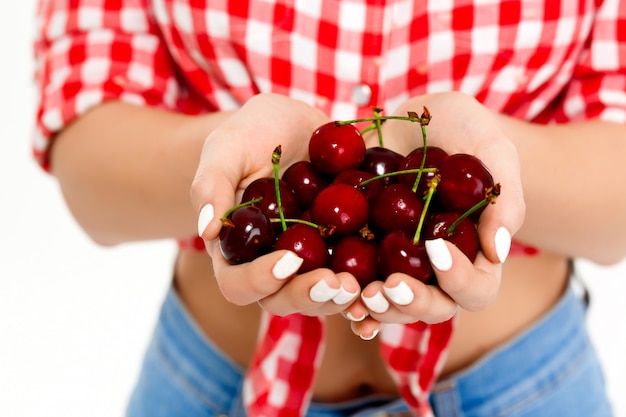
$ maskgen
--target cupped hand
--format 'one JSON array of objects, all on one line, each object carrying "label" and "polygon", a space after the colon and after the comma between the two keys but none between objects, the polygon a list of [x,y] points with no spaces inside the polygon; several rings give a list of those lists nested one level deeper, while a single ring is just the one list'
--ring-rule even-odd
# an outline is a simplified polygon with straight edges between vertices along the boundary
[{"label": "cupped hand", "polygon": [[[359,335],[371,335],[383,323],[410,323],[418,320],[430,323],[440,322],[451,318],[459,308],[476,311],[486,308],[497,298],[502,275],[502,265],[508,254],[512,236],[518,231],[524,220],[525,208],[520,175],[520,166],[516,148],[501,131],[498,116],[483,106],[472,97],[459,93],[440,93],[413,98],[394,111],[393,115],[406,115],[408,111],[421,114],[426,106],[432,118],[426,129],[428,145],[443,148],[448,154],[467,153],[476,156],[488,167],[496,183],[501,183],[501,192],[495,204],[488,205],[481,215],[478,226],[481,251],[473,263],[452,243],[440,239],[424,242],[439,286],[427,285],[407,275],[398,273],[391,274],[386,280],[373,282],[363,289],[360,300],[349,307],[346,316],[361,319],[352,323],[353,332]],[[418,123],[411,123],[389,120],[383,124],[382,129],[385,146],[405,155],[415,148],[423,145],[422,132]],[[376,133],[370,133],[367,139],[369,146],[377,146]]]},{"label": "cupped hand", "polygon": [[273,176],[272,153],[279,144],[282,152],[280,166],[286,168],[296,161],[307,159],[309,138],[314,130],[328,120],[324,114],[302,102],[278,95],[260,94],[251,99],[207,137],[202,152],[196,175],[191,188],[191,199],[198,212],[198,233],[204,239],[206,248],[213,261],[215,276],[225,298],[234,304],[245,305],[257,302],[269,312],[281,315],[297,313],[312,315],[322,315],[338,313],[359,295],[359,285],[350,274],[334,274],[328,269],[319,269],[299,275],[297,279],[291,279],[301,265],[302,259],[287,250],[275,251],[252,261],[233,266],[225,260],[219,248],[218,237],[221,226],[220,218],[230,209],[240,202],[245,188],[256,179]]}]

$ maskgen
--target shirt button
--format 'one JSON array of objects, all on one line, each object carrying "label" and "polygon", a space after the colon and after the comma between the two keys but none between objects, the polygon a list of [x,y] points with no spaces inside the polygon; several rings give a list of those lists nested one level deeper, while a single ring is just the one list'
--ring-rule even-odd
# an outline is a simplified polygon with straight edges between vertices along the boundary
[{"label": "shirt button", "polygon": [[352,89],[351,98],[352,103],[358,106],[364,106],[370,103],[372,96],[372,90],[370,86],[366,84],[359,84]]}]

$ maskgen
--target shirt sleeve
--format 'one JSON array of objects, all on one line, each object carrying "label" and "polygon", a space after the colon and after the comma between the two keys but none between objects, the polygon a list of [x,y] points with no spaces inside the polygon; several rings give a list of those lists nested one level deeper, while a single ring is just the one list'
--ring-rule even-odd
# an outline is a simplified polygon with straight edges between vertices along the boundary
[{"label": "shirt sleeve", "polygon": [[604,0],[601,4],[592,23],[591,35],[581,54],[580,59],[574,70],[573,78],[564,94],[560,109],[556,114],[557,121],[570,121],[590,119],[598,119],[622,124],[626,124],[626,1],[616,0]]},{"label": "shirt sleeve", "polygon": [[34,157],[44,169],[49,170],[48,152],[55,134],[75,118],[94,106],[108,100],[115,99],[134,104],[175,109],[180,93],[171,59],[157,27],[153,21],[145,0],[111,0],[89,1],[41,0],[37,7],[37,29],[34,44],[36,89],[38,100],[33,146]]}]

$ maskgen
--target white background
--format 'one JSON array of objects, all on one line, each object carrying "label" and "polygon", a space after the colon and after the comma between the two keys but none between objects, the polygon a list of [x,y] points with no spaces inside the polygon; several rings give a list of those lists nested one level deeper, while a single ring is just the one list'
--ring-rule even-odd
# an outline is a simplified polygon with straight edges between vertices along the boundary
[{"label": "white background", "polygon": [[[32,84],[31,40],[34,32],[34,0],[0,1],[0,245],[0,406],[0,417],[121,417],[135,378],[162,298],[169,282],[175,247],[171,242],[143,243],[104,249],[94,245],[77,226],[66,209],[54,180],[39,170],[30,157],[30,143],[35,99]],[[592,289],[593,303],[589,317],[590,329],[605,366],[610,392],[618,417],[626,417],[626,261],[614,267],[601,268],[586,262],[581,264],[584,277]],[[598,202],[598,211],[589,212],[590,217],[599,214],[602,202]]]}]

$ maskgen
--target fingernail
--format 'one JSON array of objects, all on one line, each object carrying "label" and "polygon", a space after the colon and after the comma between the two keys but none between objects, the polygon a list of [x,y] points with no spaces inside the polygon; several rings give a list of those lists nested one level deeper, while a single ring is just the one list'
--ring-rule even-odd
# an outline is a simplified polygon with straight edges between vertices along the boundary
[{"label": "fingernail", "polygon": [[366,297],[362,294],[362,299],[365,304],[368,308],[370,310],[376,313],[382,313],[386,312],[389,308],[389,303],[381,292],[377,292],[371,297]]},{"label": "fingernail", "polygon": [[310,289],[309,296],[312,301],[322,303],[328,301],[332,299],[339,293],[340,289],[333,289],[327,284],[325,280],[320,280]]},{"label": "fingernail", "polygon": [[198,236],[202,236],[209,223],[213,220],[214,216],[214,207],[210,204],[206,204],[201,210],[198,219]]},{"label": "fingernail", "polygon": [[496,231],[495,238],[495,247],[497,256],[501,263],[505,262],[508,256],[511,246],[511,235],[505,227],[501,227]]},{"label": "fingernail", "polygon": [[357,317],[353,316],[351,312],[346,312],[345,315],[345,317],[349,320],[353,322],[359,322],[363,320],[367,317],[367,314],[364,313],[362,316]]},{"label": "fingernail", "polygon": [[425,241],[425,247],[430,260],[432,265],[437,269],[441,271],[447,271],[451,269],[452,265],[452,258],[444,239],[438,238],[439,239],[429,240]]},{"label": "fingernail", "polygon": [[389,299],[395,303],[395,304],[404,306],[410,304],[414,298],[414,294],[406,282],[402,281],[396,286],[391,288],[383,286],[383,290]]},{"label": "fingernail", "polygon": [[294,252],[288,252],[284,255],[277,261],[272,270],[272,274],[276,279],[281,280],[285,279],[296,273],[302,264],[304,259],[299,257]]},{"label": "fingernail", "polygon": [[359,335],[362,340],[368,341],[373,339],[378,335],[379,331],[379,329],[378,328],[374,330],[370,336]]},{"label": "fingernail", "polygon": [[346,290],[342,287],[340,287],[339,293],[333,298],[333,302],[338,305],[342,305],[347,303],[354,299],[358,294],[358,292],[350,292]]}]

